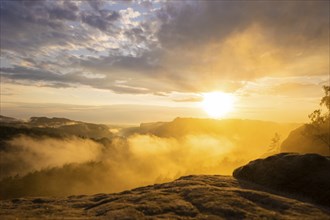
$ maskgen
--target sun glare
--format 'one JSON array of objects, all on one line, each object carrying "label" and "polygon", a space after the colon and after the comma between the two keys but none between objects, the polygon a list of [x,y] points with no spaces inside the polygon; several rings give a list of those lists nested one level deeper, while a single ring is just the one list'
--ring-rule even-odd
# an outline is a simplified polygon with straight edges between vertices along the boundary
[{"label": "sun glare", "polygon": [[204,110],[210,117],[215,118],[219,118],[225,115],[231,111],[233,110],[234,98],[235,97],[231,94],[220,92],[212,92],[210,93],[204,93],[203,96],[202,106]]}]

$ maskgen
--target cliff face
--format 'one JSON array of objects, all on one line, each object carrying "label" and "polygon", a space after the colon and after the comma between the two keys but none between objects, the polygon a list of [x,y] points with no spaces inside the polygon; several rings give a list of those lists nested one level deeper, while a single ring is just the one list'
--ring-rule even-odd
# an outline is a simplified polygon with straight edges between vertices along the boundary
[{"label": "cliff face", "polygon": [[182,177],[172,182],[142,187],[127,191],[115,194],[105,194],[72,196],[64,198],[25,198],[8,200],[4,200],[0,202],[1,207],[0,212],[1,219],[11,219],[27,217],[34,218],[58,218],[93,219],[106,217],[106,219],[157,219],[161,218],[168,219],[330,219],[330,210],[327,208],[322,208],[316,205],[300,201],[291,197],[281,196],[264,191],[260,188],[252,186],[245,182],[240,182],[230,176],[210,176],[201,175]]}]

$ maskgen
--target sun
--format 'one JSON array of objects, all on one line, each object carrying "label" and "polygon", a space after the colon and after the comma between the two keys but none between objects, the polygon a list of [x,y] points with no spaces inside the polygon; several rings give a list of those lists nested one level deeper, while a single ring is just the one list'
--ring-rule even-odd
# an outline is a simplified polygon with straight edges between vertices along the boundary
[{"label": "sun", "polygon": [[234,102],[234,97],[232,94],[221,92],[212,92],[208,93],[204,93],[203,96],[202,107],[204,110],[210,117],[215,118],[219,118],[225,115],[233,110]]}]

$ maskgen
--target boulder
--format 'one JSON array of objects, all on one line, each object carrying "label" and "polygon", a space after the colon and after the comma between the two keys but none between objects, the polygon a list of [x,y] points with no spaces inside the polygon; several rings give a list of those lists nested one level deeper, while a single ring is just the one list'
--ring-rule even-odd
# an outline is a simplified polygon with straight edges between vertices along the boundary
[{"label": "boulder", "polygon": [[269,188],[309,198],[318,203],[323,205],[330,206],[330,157],[323,156],[316,154],[308,154],[286,153],[280,153],[263,159],[259,159],[252,161],[246,165],[238,168],[233,172],[233,176],[238,179],[249,181]]}]

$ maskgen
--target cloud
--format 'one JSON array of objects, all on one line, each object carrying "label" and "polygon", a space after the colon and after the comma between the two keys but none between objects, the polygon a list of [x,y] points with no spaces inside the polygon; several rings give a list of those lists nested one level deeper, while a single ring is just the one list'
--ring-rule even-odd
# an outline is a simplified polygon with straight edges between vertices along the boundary
[{"label": "cloud", "polygon": [[169,73],[174,71],[178,75],[184,75],[183,80],[192,85],[194,83],[201,86],[196,86],[195,90],[204,90],[208,88],[223,88],[218,83],[224,80],[246,80],[251,81],[266,76],[309,75],[324,75],[328,74],[329,44],[328,39],[329,13],[327,9],[328,3],[322,2],[276,2],[272,1],[252,2],[204,1],[198,1],[179,7],[175,4],[170,3],[158,14],[163,23],[157,35],[162,46],[168,53],[165,57]]},{"label": "cloud", "polygon": [[116,28],[112,23],[119,19],[120,18],[120,14],[118,12],[114,11],[104,10],[100,10],[98,14],[94,14],[88,13],[83,12],[81,15],[82,22],[83,22],[93,27],[97,28],[102,31],[109,31],[111,30],[114,33],[116,32],[110,29],[115,29]]},{"label": "cloud", "polygon": [[17,66],[15,65],[14,67],[6,68],[0,68],[4,78],[4,81],[9,83],[13,82],[17,84],[23,84],[32,83],[37,86],[43,86],[59,88],[72,87],[77,86],[77,82],[81,85],[87,85],[96,88],[100,88],[115,91],[113,92],[120,93],[142,94],[149,93],[149,91],[147,88],[131,85],[124,83],[118,83],[118,81],[112,82],[104,81],[105,75],[100,75],[75,72],[67,74],[58,73],[37,68],[32,68]]},{"label": "cloud", "polygon": [[[319,1],[309,2],[276,2],[272,1],[254,2],[239,2],[217,1],[197,1],[180,4],[179,8],[175,3],[170,2],[159,12],[159,16],[164,22],[159,33],[159,37],[162,44],[166,47],[185,47],[191,45],[202,45],[211,41],[220,41],[224,40],[231,35],[245,30],[251,26],[257,24],[261,26],[266,30],[274,34],[271,40],[276,40],[283,43],[286,41],[291,44],[306,43],[303,41],[308,40],[312,41],[316,38],[324,43],[328,37],[328,18],[329,12],[327,9],[330,3]],[[299,41],[290,41],[294,38]]]},{"label": "cloud", "polygon": [[100,9],[104,4],[105,2],[102,0],[94,0],[92,1],[88,1],[88,3],[90,6],[92,8],[96,11],[100,11]]},{"label": "cloud", "polygon": [[[11,79],[11,83],[24,83],[23,78],[30,84],[43,82],[50,86],[59,83],[70,86],[88,85],[95,88],[110,90],[120,93],[134,93],[205,92],[212,90],[235,91],[246,84],[267,76],[283,77],[288,76],[327,75],[329,66],[329,1],[293,1],[289,2],[261,1],[254,2],[216,1],[188,1],[150,2],[146,1],[128,2],[92,1],[85,2],[67,1],[48,1],[5,1],[1,8],[1,41],[3,57],[8,60],[8,66],[2,66],[3,77]],[[85,79],[88,74],[104,74],[104,79]],[[126,81],[127,83],[118,85],[115,81]],[[141,7],[144,3],[148,7]]]},{"label": "cloud", "polygon": [[190,97],[186,98],[175,99],[172,101],[179,102],[199,102],[203,100],[202,97]]},{"label": "cloud", "polygon": [[[273,95],[291,97],[301,97],[303,99],[315,98],[319,99],[322,95],[322,86],[327,84],[329,79],[330,78],[326,75],[322,76],[304,76],[282,77],[264,77],[259,79],[252,82],[246,83],[243,87],[238,90],[238,94],[243,95]],[[304,93],[304,97],[300,96]]]},{"label": "cloud", "polygon": [[76,21],[78,17],[77,13],[76,13],[79,9],[75,3],[74,2],[64,1],[62,5],[57,5],[50,9],[49,10],[49,18],[52,19],[67,20],[72,21]]},{"label": "cloud", "polygon": [[[149,65],[153,65],[154,60],[142,55],[148,48],[150,37],[150,29],[148,25],[138,26],[137,22],[131,22],[141,14],[131,8],[119,11],[108,8],[110,3],[105,5],[98,2],[88,3],[92,5],[92,10],[85,10],[86,4],[73,1],[38,1],[34,4],[16,1],[4,3],[1,8],[1,26],[5,31],[1,31],[2,56],[7,60],[6,64],[1,66],[3,77],[13,83],[25,83],[39,85],[41,80],[44,86],[62,85],[75,86],[81,84],[122,93],[146,93],[145,85],[117,85],[114,81],[123,79],[117,73],[122,72],[126,81],[134,71],[144,71]],[[86,79],[85,75],[94,74],[99,74],[103,72],[107,73],[103,80],[96,80]]]},{"label": "cloud", "polygon": [[3,1],[1,9],[1,27],[3,31],[1,33],[1,43],[2,49],[13,51],[25,52],[27,55],[30,51],[34,51],[41,47],[56,44],[60,44],[65,45],[69,43],[71,38],[69,33],[69,29],[64,24],[65,20],[73,21],[77,19],[77,6],[72,2],[64,2],[58,1],[51,4],[47,4],[47,1]]}]

